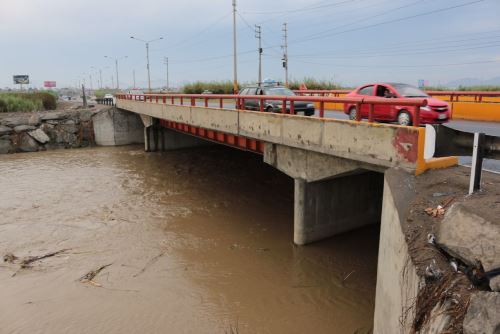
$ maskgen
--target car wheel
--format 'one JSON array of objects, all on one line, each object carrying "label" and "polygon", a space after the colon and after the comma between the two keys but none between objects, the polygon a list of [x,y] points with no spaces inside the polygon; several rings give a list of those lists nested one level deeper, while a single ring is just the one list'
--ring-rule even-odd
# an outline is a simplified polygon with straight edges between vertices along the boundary
[{"label": "car wheel", "polygon": [[351,107],[349,110],[349,119],[352,120],[356,120],[357,116],[357,109],[355,107]]},{"label": "car wheel", "polygon": [[274,110],[272,106],[268,106],[266,109],[266,112],[273,112]]},{"label": "car wheel", "polygon": [[306,113],[305,111],[305,116],[309,116],[309,117],[314,115],[315,113],[315,111],[307,111]]},{"label": "car wheel", "polygon": [[403,110],[398,114],[397,121],[399,125],[406,126],[410,126],[412,123],[411,119],[411,115],[406,111]]}]

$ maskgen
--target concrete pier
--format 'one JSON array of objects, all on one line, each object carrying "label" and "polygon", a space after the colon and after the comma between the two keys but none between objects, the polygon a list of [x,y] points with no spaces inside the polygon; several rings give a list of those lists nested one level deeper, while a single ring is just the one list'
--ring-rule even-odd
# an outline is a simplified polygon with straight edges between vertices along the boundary
[{"label": "concrete pier", "polygon": [[383,174],[375,172],[367,172],[360,174],[355,174],[317,182],[308,182],[300,178],[295,179],[294,208],[294,242],[298,245],[303,245],[371,224],[379,222],[381,217],[383,185]]}]

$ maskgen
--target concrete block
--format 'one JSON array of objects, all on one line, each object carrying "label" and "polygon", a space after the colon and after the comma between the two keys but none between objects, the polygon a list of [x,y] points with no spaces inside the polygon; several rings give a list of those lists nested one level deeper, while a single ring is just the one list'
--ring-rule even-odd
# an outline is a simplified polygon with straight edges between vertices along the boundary
[{"label": "concrete block", "polygon": [[470,304],[463,322],[463,326],[464,334],[496,334],[500,333],[500,293],[496,292],[478,292],[473,294],[470,300]]},{"label": "concrete block", "polygon": [[93,116],[94,133],[96,144],[102,146],[112,146],[133,144],[144,143],[144,138],[143,125],[141,119],[138,114],[116,109],[108,109]]},{"label": "concrete block", "polygon": [[[185,123],[188,124],[207,129],[221,131],[230,134],[238,134],[238,111],[229,109],[216,109],[197,107],[191,107],[191,121]],[[168,106],[168,113],[170,116],[170,109],[176,109]]]},{"label": "concrete block", "polygon": [[[476,260],[480,261],[485,271],[489,271],[493,269],[500,268],[500,221],[492,222],[485,219],[469,211],[463,205],[456,203],[448,211],[439,227],[437,235],[437,241],[452,255],[471,265],[475,264]],[[495,291],[500,291],[500,275],[490,280],[490,288]]]}]

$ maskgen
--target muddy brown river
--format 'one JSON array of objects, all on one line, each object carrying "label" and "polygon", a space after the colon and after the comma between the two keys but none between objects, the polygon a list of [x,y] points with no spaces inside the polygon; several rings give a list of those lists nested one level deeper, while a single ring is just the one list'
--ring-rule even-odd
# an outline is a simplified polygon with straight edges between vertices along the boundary
[{"label": "muddy brown river", "polygon": [[[157,153],[144,153],[142,147],[128,147],[67,150],[0,156],[0,250],[2,258],[0,265],[0,333],[313,333],[370,333],[372,329],[379,230],[376,226],[362,229],[304,247],[293,245],[293,180],[264,164],[259,156],[222,147],[218,147]],[[30,262],[30,256],[42,256],[57,251],[61,253]],[[84,276],[108,264],[89,281]]]}]

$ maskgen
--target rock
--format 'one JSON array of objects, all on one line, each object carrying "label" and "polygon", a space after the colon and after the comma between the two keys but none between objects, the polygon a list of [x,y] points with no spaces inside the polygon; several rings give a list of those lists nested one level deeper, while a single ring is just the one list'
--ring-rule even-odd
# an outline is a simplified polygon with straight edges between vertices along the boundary
[{"label": "rock", "polygon": [[64,119],[67,117],[66,114],[59,112],[49,112],[42,115],[41,118],[42,121],[55,120],[59,120]]},{"label": "rock", "polygon": [[37,129],[36,128],[36,127],[29,125],[21,125],[14,127],[14,131],[18,133],[21,132],[33,130]]},{"label": "rock", "polygon": [[44,131],[40,129],[36,129],[36,130],[28,132],[29,135],[37,141],[42,144],[43,144],[47,143],[50,139]]},{"label": "rock", "polygon": [[66,132],[71,133],[73,134],[78,132],[78,127],[73,123],[72,125],[71,123],[67,124],[68,123],[62,124],[61,123],[60,128]]},{"label": "rock", "polygon": [[11,118],[6,118],[1,122],[5,125],[10,127],[14,127],[25,124],[27,122],[21,117],[13,117]]},{"label": "rock", "polygon": [[12,132],[12,128],[8,127],[9,126],[0,125],[0,136],[3,135],[4,135],[8,134]]},{"label": "rock", "polygon": [[478,292],[473,294],[470,300],[470,304],[464,319],[463,326],[464,334],[496,334],[500,333],[500,293],[492,292]]},{"label": "rock", "polygon": [[28,123],[28,125],[37,126],[41,123],[41,119],[40,115],[36,114],[34,114],[29,118]]},{"label": "rock", "polygon": [[19,149],[23,152],[34,152],[38,151],[39,147],[37,143],[31,136],[26,133],[22,133],[20,137],[19,145]]},{"label": "rock", "polygon": [[[448,211],[440,225],[437,235],[437,240],[440,245],[453,256],[458,258],[469,265],[474,265],[478,259],[486,272],[500,267],[500,227],[500,221],[494,222],[489,221],[469,211],[461,204],[454,204]],[[495,291],[500,291],[500,276],[490,279],[490,288]]]},{"label": "rock", "polygon": [[11,140],[0,140],[0,154],[6,154],[12,151],[12,145],[10,141]]},{"label": "rock", "polygon": [[80,120],[85,122],[86,121],[90,121],[94,113],[92,111],[88,110],[83,110],[81,111],[80,112]]}]

